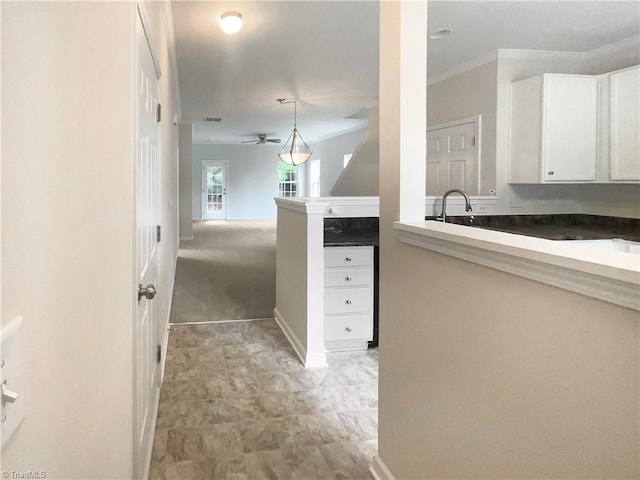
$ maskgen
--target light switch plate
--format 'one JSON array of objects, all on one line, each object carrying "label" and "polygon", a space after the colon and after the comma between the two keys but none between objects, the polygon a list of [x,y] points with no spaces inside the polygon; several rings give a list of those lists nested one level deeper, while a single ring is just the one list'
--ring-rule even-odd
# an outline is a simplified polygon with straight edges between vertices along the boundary
[{"label": "light switch plate", "polygon": [[23,321],[22,317],[16,317],[9,322],[2,328],[1,337],[1,350],[2,357],[0,361],[0,383],[6,382],[6,387],[10,390],[17,393],[18,396],[14,403],[8,403],[2,405],[1,414],[2,422],[1,426],[2,438],[2,448],[6,444],[19,428],[25,418],[25,407],[23,376],[22,333],[22,329]]}]

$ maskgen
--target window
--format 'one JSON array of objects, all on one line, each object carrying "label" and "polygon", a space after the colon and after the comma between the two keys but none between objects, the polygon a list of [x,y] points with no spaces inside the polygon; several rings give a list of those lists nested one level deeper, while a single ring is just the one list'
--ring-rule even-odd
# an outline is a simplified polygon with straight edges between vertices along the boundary
[{"label": "window", "polygon": [[313,159],[310,163],[310,197],[320,197],[320,173],[321,159]]},{"label": "window", "polygon": [[345,169],[349,162],[352,157],[353,154],[345,154],[343,158],[343,169],[344,167]]},{"label": "window", "polygon": [[279,175],[278,188],[280,197],[297,197],[297,167],[292,166],[279,161],[278,165]]}]

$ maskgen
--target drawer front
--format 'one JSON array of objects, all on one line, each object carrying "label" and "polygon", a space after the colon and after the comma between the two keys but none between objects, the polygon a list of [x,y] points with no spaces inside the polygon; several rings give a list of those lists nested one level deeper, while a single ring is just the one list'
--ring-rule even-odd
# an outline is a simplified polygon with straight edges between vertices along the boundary
[{"label": "drawer front", "polygon": [[325,268],[330,267],[368,266],[373,264],[373,247],[325,247]]},{"label": "drawer front", "polygon": [[338,287],[361,286],[367,286],[372,284],[372,269],[364,267],[359,269],[333,269],[325,271],[324,282],[325,287]]},{"label": "drawer front", "polygon": [[372,323],[372,319],[370,315],[363,316],[351,316],[331,317],[325,318],[325,341],[354,340],[360,339],[371,340],[373,332]]},{"label": "drawer front", "polygon": [[353,288],[329,289],[325,290],[325,315],[340,314],[345,314],[363,312],[370,312],[372,309],[372,291],[369,286],[364,288]]}]

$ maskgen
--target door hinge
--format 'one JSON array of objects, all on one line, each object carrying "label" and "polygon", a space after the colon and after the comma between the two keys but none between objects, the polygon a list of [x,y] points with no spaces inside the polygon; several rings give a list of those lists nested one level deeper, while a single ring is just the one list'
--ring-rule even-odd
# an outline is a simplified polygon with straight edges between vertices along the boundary
[{"label": "door hinge", "polygon": [[156,359],[157,363],[161,363],[162,357],[162,350],[161,345],[157,345],[156,354]]},{"label": "door hinge", "polygon": [[162,115],[161,112],[162,108],[160,103],[158,103],[157,106],[157,111],[156,120],[158,124],[159,122],[160,124]]},{"label": "door hinge", "polygon": [[472,146],[475,146],[476,144],[476,138],[474,135],[472,138]]},{"label": "door hinge", "polygon": [[159,242],[161,241],[161,227],[162,226],[158,225],[156,227],[156,241]]}]

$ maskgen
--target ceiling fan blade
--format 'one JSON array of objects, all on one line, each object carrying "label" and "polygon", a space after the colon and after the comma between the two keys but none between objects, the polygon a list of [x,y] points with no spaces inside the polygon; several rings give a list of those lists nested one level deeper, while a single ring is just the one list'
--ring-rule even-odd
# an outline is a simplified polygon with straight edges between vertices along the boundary
[{"label": "ceiling fan blade", "polygon": [[272,143],[281,143],[282,140],[280,139],[268,139],[265,141]]}]

